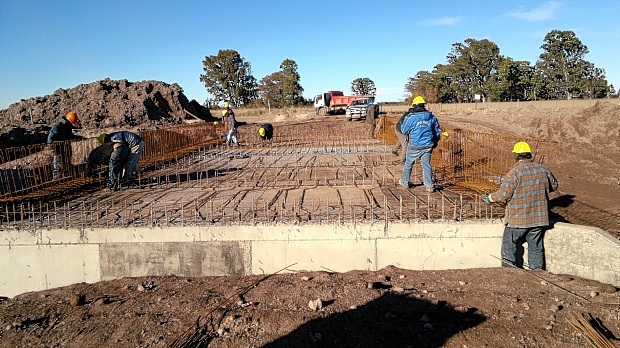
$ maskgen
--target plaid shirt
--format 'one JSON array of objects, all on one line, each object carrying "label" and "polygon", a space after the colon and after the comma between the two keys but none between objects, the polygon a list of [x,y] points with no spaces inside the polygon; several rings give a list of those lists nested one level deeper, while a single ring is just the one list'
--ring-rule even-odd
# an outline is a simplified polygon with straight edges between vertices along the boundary
[{"label": "plaid shirt", "polygon": [[506,202],[505,222],[508,227],[519,228],[528,228],[549,225],[548,207],[548,193],[555,191],[558,187],[558,182],[554,176],[548,168],[529,159],[523,159],[518,162],[508,173],[504,179],[499,190],[489,195],[491,202]]}]

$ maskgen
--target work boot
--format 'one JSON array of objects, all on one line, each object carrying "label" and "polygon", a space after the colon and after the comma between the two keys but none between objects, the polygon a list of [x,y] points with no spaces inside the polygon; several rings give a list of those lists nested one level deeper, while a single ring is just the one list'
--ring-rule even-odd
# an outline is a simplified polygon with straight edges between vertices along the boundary
[{"label": "work boot", "polygon": [[410,188],[410,187],[409,183],[405,184],[402,180],[402,179],[403,178],[399,179],[399,185],[401,185],[403,187],[408,188],[406,189]]}]

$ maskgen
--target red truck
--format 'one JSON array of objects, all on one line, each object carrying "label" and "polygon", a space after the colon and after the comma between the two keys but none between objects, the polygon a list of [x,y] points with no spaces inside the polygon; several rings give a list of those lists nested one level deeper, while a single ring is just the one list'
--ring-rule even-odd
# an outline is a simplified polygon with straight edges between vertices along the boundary
[{"label": "red truck", "polygon": [[365,96],[345,96],[342,91],[329,91],[325,93],[319,93],[315,95],[314,100],[315,115],[339,114],[344,114],[347,106],[351,104],[352,100],[361,99]]}]

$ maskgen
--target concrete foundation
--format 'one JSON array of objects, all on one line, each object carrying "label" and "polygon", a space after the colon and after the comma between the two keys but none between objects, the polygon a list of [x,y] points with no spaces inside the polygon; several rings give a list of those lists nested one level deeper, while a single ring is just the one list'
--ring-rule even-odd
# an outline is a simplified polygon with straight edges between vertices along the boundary
[{"label": "concrete foundation", "polygon": [[[299,270],[344,272],[355,269],[376,270],[392,265],[405,269],[428,270],[500,267],[499,255],[503,226],[498,220],[482,223],[458,223],[450,222],[350,224],[248,225],[148,228],[103,229],[82,230],[74,229],[27,231],[3,231],[0,243],[0,296],[12,297],[25,292],[42,290],[82,282],[90,283],[124,277],[174,275],[191,277],[225,275],[270,274],[294,263],[290,271]],[[551,273],[573,275],[620,286],[620,243],[600,229],[557,222],[545,237],[547,269]]]}]

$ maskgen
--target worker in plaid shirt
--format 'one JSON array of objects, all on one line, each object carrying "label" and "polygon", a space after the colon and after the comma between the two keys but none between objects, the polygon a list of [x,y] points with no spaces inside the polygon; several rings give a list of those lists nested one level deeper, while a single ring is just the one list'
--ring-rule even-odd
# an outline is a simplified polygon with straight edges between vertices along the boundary
[{"label": "worker in plaid shirt", "polygon": [[523,267],[523,243],[528,242],[528,261],[530,269],[544,269],[544,250],[543,241],[544,233],[549,225],[549,193],[558,189],[558,181],[547,167],[532,160],[531,147],[525,142],[517,142],[512,151],[516,159],[517,163],[508,173],[503,180],[499,190],[490,194],[486,194],[481,197],[487,204],[496,203],[506,203],[505,218],[505,227],[501,246],[502,267]]}]

